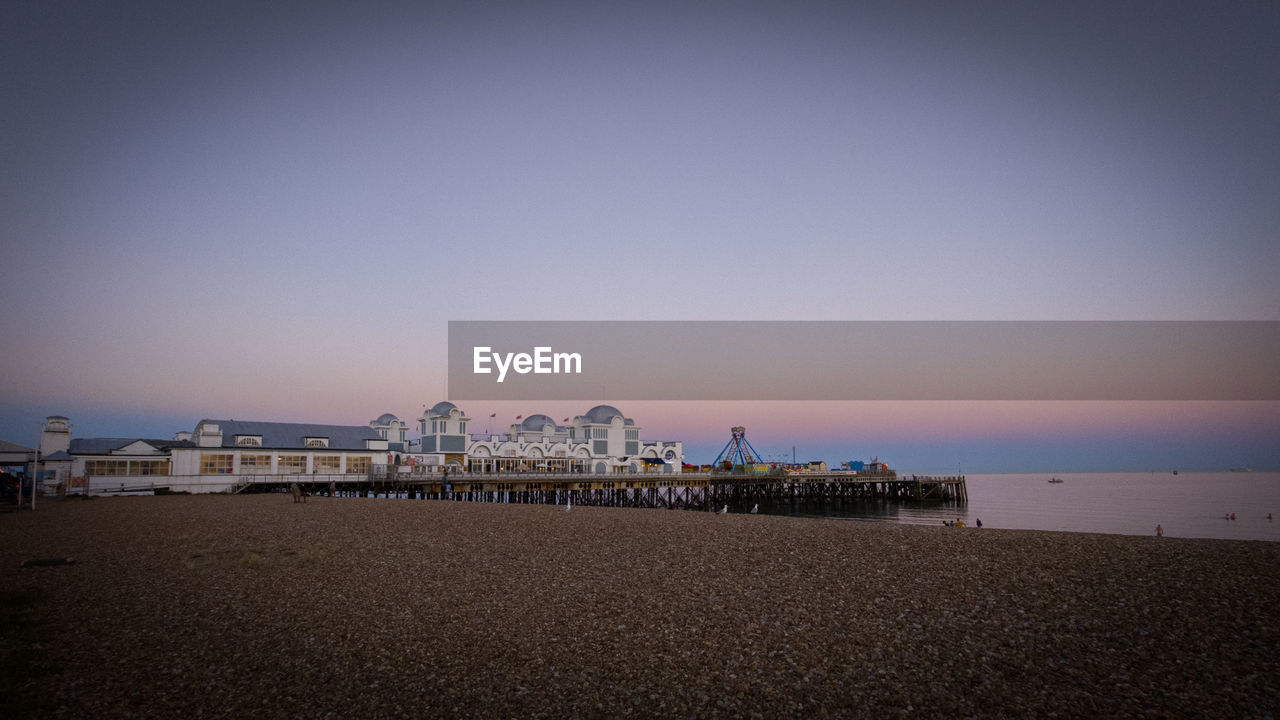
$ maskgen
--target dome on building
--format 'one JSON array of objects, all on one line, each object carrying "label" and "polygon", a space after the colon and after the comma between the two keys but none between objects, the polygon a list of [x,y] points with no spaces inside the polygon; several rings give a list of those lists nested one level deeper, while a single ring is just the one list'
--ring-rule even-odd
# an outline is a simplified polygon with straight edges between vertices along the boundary
[{"label": "dome on building", "polygon": [[587,411],[583,416],[586,422],[600,424],[609,424],[614,417],[622,417],[622,413],[613,406],[605,405],[598,405]]},{"label": "dome on building", "polygon": [[434,405],[427,413],[429,417],[448,416],[452,410],[457,409],[455,405],[447,401],[443,401]]},{"label": "dome on building", "polygon": [[527,417],[523,420],[520,427],[525,431],[541,431],[545,425],[550,424],[555,427],[555,422],[548,416],[544,414],[535,414]]},{"label": "dome on building", "polygon": [[377,425],[388,425],[393,422],[399,422],[398,418],[393,413],[385,413],[370,424]]}]

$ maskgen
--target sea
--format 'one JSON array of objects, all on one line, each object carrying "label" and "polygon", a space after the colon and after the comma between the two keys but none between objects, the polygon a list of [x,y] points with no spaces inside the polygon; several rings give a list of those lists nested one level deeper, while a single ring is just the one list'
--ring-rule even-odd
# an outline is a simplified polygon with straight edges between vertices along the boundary
[{"label": "sea", "polygon": [[969,503],[923,502],[786,502],[760,507],[762,513],[803,517],[822,517],[856,521],[933,525],[960,520],[973,527],[980,518],[983,527],[1135,535],[1154,535],[1159,524],[1167,537],[1207,538],[1280,541],[1280,472],[1165,473],[1012,474],[966,475]]}]

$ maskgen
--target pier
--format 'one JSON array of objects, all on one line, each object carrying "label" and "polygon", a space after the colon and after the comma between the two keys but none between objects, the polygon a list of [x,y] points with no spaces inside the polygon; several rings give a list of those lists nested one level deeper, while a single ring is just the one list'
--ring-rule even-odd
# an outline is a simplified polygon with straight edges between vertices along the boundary
[{"label": "pier", "polygon": [[391,473],[362,476],[260,476],[242,479],[233,492],[282,492],[295,482],[309,494],[326,494],[332,489],[338,496],[407,498],[455,501],[676,509],[708,511],[727,505],[735,507],[791,501],[858,500],[967,502],[965,476],[899,476],[892,472],[878,475],[841,472],[747,474],[694,472],[667,474],[586,475],[579,473]]}]

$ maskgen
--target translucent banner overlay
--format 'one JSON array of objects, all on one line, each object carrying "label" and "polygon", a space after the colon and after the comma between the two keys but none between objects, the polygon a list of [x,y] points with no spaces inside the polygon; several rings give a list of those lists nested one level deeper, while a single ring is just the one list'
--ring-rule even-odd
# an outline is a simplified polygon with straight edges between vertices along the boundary
[{"label": "translucent banner overlay", "polygon": [[1280,400],[1280,321],[971,321],[957,322],[759,321],[450,321],[448,331],[448,393],[451,400],[711,401],[724,400]]}]

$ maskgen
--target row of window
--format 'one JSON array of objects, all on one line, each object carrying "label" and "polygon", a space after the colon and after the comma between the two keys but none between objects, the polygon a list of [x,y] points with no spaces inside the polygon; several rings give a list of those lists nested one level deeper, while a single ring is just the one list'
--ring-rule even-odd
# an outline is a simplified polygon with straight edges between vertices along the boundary
[{"label": "row of window", "polygon": [[[262,443],[261,436],[236,436],[236,445],[243,447],[261,447]],[[306,438],[304,445],[309,448],[321,448],[328,447],[328,438]],[[385,430],[381,433],[385,438]]]},{"label": "row of window", "polygon": [[89,460],[85,462],[85,475],[90,476],[167,476],[169,472],[169,460],[122,460]]},{"label": "row of window", "polygon": [[[234,467],[234,454],[201,453],[200,474],[232,474]],[[262,474],[271,472],[271,455],[261,454],[241,454],[240,469],[242,474]],[[306,473],[307,455],[283,455],[276,458],[276,473],[281,474]],[[318,455],[313,458],[313,472],[320,474],[337,474],[341,467],[341,458],[337,455]],[[362,456],[355,456],[346,458],[346,474],[365,474],[369,472],[372,459]]]}]

